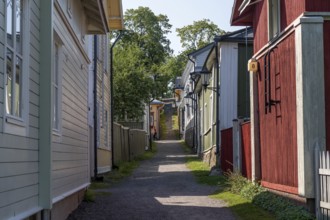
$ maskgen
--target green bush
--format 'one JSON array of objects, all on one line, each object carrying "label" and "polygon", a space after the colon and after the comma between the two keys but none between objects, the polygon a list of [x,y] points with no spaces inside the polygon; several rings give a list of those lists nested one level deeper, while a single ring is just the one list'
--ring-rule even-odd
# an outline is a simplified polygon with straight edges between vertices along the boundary
[{"label": "green bush", "polygon": [[245,178],[240,174],[236,172],[230,172],[226,174],[228,178],[229,188],[232,193],[238,194],[247,199],[252,201],[252,203],[272,213],[276,216],[276,219],[283,220],[292,220],[296,219],[303,220],[311,220],[316,218],[310,213],[302,207],[294,205],[293,203],[288,200],[284,198],[274,194],[268,191],[264,188],[259,185],[260,184],[253,183]]}]

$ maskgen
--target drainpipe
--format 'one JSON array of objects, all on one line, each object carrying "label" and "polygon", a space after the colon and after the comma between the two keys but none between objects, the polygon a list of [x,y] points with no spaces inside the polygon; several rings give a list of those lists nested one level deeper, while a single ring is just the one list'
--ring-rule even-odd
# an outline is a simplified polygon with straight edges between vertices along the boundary
[{"label": "drainpipe", "polygon": [[113,114],[114,109],[113,92],[113,49],[117,42],[122,36],[122,31],[120,31],[120,33],[117,37],[112,45],[111,44],[110,51],[110,91],[110,104],[111,126],[110,131],[111,129],[111,140],[112,158],[112,168],[116,167],[115,166],[114,161],[114,136],[113,138],[114,130],[114,125],[113,127],[114,121],[114,112]]},{"label": "drainpipe", "polygon": [[[193,146],[196,150],[197,152],[197,147],[195,146],[197,143],[197,133],[196,135],[197,129],[197,98],[194,94],[195,97],[192,97],[196,99],[194,101],[192,98],[193,103],[192,108],[193,106],[194,115],[194,119],[193,136]],[[188,58],[194,65],[194,69],[195,67],[195,61],[191,59],[189,55],[188,54]],[[194,88],[195,86],[195,80],[193,80],[194,84]],[[195,140],[196,138],[196,142]]]},{"label": "drainpipe", "polygon": [[93,99],[94,109],[93,113],[94,115],[94,158],[94,180],[97,180],[98,171],[97,148],[97,128],[98,130],[97,122],[98,118],[97,113],[97,71],[98,49],[97,44],[98,40],[97,35],[94,35],[94,68],[93,73],[94,77],[93,82],[93,89],[94,101]]},{"label": "drainpipe", "polygon": [[[218,42],[219,41],[215,40],[215,44],[216,62],[216,98],[217,96],[216,101],[216,155],[219,155],[220,153],[220,136],[219,138],[220,132],[220,119],[219,115],[220,101],[220,93],[219,89],[220,89],[219,83],[220,79],[219,72],[219,65]],[[219,162],[218,160],[215,161]],[[220,166],[220,163],[219,164]]]}]

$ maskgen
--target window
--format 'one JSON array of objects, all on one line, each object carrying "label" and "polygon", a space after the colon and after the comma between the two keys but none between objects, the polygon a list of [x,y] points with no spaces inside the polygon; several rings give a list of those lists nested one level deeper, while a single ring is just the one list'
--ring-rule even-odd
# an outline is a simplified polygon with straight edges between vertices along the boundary
[{"label": "window", "polygon": [[269,0],[268,3],[268,20],[269,28],[268,26],[269,32],[269,40],[271,40],[279,35],[280,31],[280,0]]},{"label": "window", "polygon": [[62,86],[61,81],[62,71],[61,71],[63,56],[63,44],[59,36],[55,31],[54,33],[54,40],[53,51],[54,55],[53,58],[54,58],[52,78],[52,106],[52,116],[53,120],[52,122],[53,130],[56,133],[60,132],[61,128],[61,88]]},{"label": "window", "polygon": [[23,46],[22,41],[23,37],[23,0],[6,0],[6,33],[7,37],[6,46],[6,79],[5,90],[6,114],[13,116],[17,118],[22,118],[22,91],[23,73]]}]

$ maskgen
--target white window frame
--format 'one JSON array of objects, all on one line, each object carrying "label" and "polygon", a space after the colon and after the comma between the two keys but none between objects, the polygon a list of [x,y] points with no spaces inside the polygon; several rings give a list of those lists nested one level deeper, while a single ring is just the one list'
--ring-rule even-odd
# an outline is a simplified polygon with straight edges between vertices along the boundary
[{"label": "white window frame", "polygon": [[[268,0],[268,35],[269,41],[270,41],[278,36],[280,36],[279,35],[281,31],[281,21],[280,23],[281,17],[280,10],[281,6],[280,4],[280,0]],[[274,2],[277,2],[277,7],[275,8],[272,6]]]},{"label": "white window frame", "polygon": [[[57,33],[54,30],[54,36],[53,51],[54,55],[53,56],[54,58],[52,76],[52,120],[52,126],[53,134],[59,136],[61,136],[62,132],[62,84],[63,62],[64,58],[63,47],[64,47],[63,42]],[[54,110],[56,107],[57,117],[57,122],[54,121]],[[57,84],[54,82],[55,76],[57,79]],[[57,93],[57,100],[55,97],[55,92]],[[57,51],[57,63],[56,60],[56,49]],[[57,88],[57,91],[54,90]]]},{"label": "white window frame", "polygon": [[[3,87],[5,91],[3,94],[4,102],[3,108],[4,112],[4,118],[3,129],[4,133],[12,134],[22,136],[27,136],[28,132],[28,127],[29,101],[29,71],[28,73],[29,66],[28,62],[29,52],[29,5],[29,0],[23,0],[23,5],[21,17],[22,28],[21,33],[22,39],[21,37],[22,50],[21,54],[17,54],[16,49],[16,41],[14,41],[12,46],[9,45],[7,41],[7,37],[5,37],[4,56],[4,76]],[[11,114],[7,114],[7,82],[8,78],[7,73],[7,50],[9,49],[13,52],[13,56],[15,60],[18,56],[22,61],[22,69],[20,79],[20,92],[21,94],[19,98],[20,100],[20,116],[16,116]],[[5,1],[5,34],[7,34],[6,29],[7,31],[7,1]],[[14,12],[17,5],[15,5],[13,10]],[[16,19],[13,24],[16,25]]]},{"label": "white window frame", "polygon": [[73,9],[72,4],[72,0],[67,0],[67,12],[69,16],[69,18],[72,18],[73,14],[72,7]]}]

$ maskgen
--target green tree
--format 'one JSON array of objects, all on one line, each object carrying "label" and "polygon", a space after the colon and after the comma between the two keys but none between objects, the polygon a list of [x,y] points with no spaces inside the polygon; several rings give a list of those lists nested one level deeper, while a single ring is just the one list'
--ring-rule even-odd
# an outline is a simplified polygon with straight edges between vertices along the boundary
[{"label": "green tree", "polygon": [[163,94],[167,87],[167,82],[169,78],[167,74],[162,72],[161,68],[172,53],[170,46],[170,41],[166,38],[166,34],[170,32],[171,26],[166,15],[155,15],[148,7],[140,7],[137,9],[130,9],[126,11],[124,20],[126,30],[123,34],[123,36],[114,49],[114,115],[121,120],[127,118],[131,120],[138,119],[144,114],[144,105],[149,102],[152,97],[158,98]]},{"label": "green tree", "polygon": [[180,41],[184,50],[186,51],[187,50],[191,51],[196,50],[204,46],[209,43],[211,43],[216,35],[220,35],[225,34],[225,31],[224,31],[218,27],[218,26],[208,19],[202,19],[204,20],[195,21],[190,25],[185,26],[181,28],[177,28],[176,30],[177,34],[180,38]]}]

